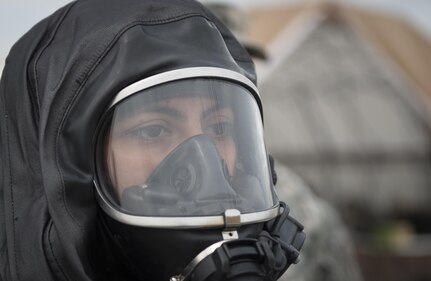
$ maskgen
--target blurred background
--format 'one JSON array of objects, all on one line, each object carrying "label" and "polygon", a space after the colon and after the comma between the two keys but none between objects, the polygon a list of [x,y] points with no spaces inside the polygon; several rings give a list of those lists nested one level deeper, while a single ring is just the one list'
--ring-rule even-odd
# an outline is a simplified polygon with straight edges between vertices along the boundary
[{"label": "blurred background", "polygon": [[[202,2],[210,7],[233,31],[255,58],[264,110],[266,140],[268,149],[275,159],[279,177],[277,186],[279,197],[290,205],[292,214],[304,223],[308,236],[300,264],[292,267],[283,278],[287,280],[389,280],[393,281],[404,280],[420,281],[431,280],[431,0],[382,0],[308,1],[268,0],[207,0]],[[68,2],[59,0],[44,0],[44,4],[28,0],[0,0],[0,72],[3,67],[5,58],[12,44],[38,21]]]}]

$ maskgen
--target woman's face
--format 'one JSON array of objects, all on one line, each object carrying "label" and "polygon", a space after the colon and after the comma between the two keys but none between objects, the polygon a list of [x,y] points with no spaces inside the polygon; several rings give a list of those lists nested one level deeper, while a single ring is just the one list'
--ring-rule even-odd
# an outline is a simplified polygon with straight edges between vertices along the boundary
[{"label": "woman's face", "polygon": [[133,113],[113,119],[114,124],[109,140],[105,148],[106,161],[110,177],[119,197],[125,188],[135,185],[144,184],[149,176],[164,158],[177,146],[190,137],[201,134],[205,134],[211,137],[216,145],[221,158],[225,160],[229,172],[232,176],[236,157],[236,150],[233,136],[234,116],[231,108],[217,105],[212,98],[192,97],[173,98],[162,100],[143,107]]}]

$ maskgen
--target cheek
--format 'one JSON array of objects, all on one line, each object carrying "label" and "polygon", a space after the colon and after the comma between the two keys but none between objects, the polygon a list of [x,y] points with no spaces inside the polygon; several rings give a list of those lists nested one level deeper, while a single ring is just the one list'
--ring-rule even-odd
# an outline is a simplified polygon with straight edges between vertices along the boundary
[{"label": "cheek", "polygon": [[125,188],[136,185],[145,183],[148,177],[155,168],[161,161],[160,157],[156,157],[147,153],[138,152],[134,149],[121,146],[121,149],[116,149],[116,145],[112,145],[108,159],[108,165],[110,177],[117,194],[120,196]]},{"label": "cheek", "polygon": [[230,176],[233,176],[234,172],[235,165],[236,159],[236,151],[235,147],[232,147],[231,150],[231,152],[228,157],[227,163]]},{"label": "cheek", "polygon": [[225,160],[227,165],[230,176],[233,176],[237,155],[236,154],[236,148],[234,143],[233,140],[229,140],[231,141],[225,142],[224,141],[223,145],[219,145],[218,148],[221,158]]}]

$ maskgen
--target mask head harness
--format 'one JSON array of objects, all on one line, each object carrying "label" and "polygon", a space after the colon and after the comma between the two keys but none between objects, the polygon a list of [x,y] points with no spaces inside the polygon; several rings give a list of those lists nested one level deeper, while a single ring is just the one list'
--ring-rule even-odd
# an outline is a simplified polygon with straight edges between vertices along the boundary
[{"label": "mask head harness", "polygon": [[270,167],[264,145],[260,103],[257,89],[252,82],[238,73],[224,69],[208,67],[175,70],[156,75],[134,83],[118,93],[102,121],[96,139],[96,172],[95,183],[99,205],[104,211],[102,231],[109,236],[124,265],[135,278],[148,278],[155,280],[187,281],[224,280],[276,280],[293,263],[297,262],[305,237],[302,225],[289,216],[289,207],[276,198],[271,175],[274,169]]}]

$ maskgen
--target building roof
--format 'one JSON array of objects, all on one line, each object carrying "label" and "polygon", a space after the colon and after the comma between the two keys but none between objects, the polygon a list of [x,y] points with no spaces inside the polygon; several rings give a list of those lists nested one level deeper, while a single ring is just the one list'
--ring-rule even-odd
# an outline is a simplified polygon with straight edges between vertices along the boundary
[{"label": "building roof", "polygon": [[330,2],[316,3],[305,2],[304,4],[255,8],[249,11],[250,21],[249,35],[251,39],[263,45],[267,50],[276,42],[283,41],[296,40],[298,34],[304,33],[311,23],[324,19],[330,19],[341,22],[349,27],[376,47],[386,59],[390,63],[394,64],[394,68],[401,72],[418,91],[427,104],[431,107],[431,43],[426,37],[404,20],[395,16],[374,11],[366,10],[349,5]]}]

